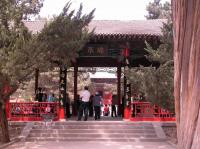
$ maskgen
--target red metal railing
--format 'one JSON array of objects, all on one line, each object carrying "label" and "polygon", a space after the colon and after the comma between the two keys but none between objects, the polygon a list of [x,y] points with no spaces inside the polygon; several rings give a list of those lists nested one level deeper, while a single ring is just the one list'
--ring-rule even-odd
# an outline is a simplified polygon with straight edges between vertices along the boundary
[{"label": "red metal railing", "polygon": [[168,110],[167,110],[155,105],[151,105],[151,103],[149,102],[132,102],[131,107],[131,114],[130,119],[134,121],[134,120],[137,121],[175,121],[175,117],[174,113],[172,113]]},{"label": "red metal railing", "polygon": [[59,103],[57,102],[30,102],[12,103],[13,102],[9,103],[9,109],[8,116],[9,120],[14,121],[41,121],[46,119],[47,117],[53,120],[58,120],[59,116]]},{"label": "red metal railing", "polygon": [[[9,120],[14,121],[42,121],[49,117],[50,119],[54,120],[58,120],[59,118],[59,110],[60,110],[58,102],[28,102],[14,103],[10,102],[12,103],[8,103],[8,110],[9,108],[7,115]],[[151,105],[151,103],[149,102],[132,102],[130,108],[126,108],[125,110],[127,115],[126,114],[126,119],[129,119],[133,121],[175,121],[175,115],[169,111],[165,109],[159,107],[155,105]]]}]

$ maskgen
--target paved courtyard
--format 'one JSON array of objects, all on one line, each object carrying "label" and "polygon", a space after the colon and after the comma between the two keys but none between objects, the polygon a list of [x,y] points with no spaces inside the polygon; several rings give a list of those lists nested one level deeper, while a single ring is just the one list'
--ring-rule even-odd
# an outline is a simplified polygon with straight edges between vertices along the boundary
[{"label": "paved courtyard", "polygon": [[62,122],[52,122],[47,125],[46,123],[42,122],[29,122],[27,123],[18,139],[10,145],[4,146],[0,145],[0,149],[2,148],[11,149],[67,149],[65,148],[72,149],[176,149],[175,145],[173,144],[167,139],[165,134],[161,127],[161,123],[153,122],[132,122],[115,119],[117,121],[110,121],[106,120],[96,122],[91,120],[86,122],[83,121],[79,122],[75,121],[73,120]]},{"label": "paved courtyard", "polygon": [[147,142],[149,143],[143,142],[144,143],[138,142],[140,143],[134,142],[135,143],[130,142],[126,143],[120,142],[82,142],[36,142],[19,142],[8,147],[5,149],[67,149],[65,148],[72,149],[175,149],[175,147],[167,142]]}]

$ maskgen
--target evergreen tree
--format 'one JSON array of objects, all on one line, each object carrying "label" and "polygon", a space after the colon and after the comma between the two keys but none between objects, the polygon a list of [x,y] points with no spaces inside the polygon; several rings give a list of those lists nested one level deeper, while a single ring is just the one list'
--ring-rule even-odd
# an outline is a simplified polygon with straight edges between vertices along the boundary
[{"label": "evergreen tree", "polygon": [[32,70],[36,65],[36,59],[33,57],[37,56],[34,51],[34,47],[36,36],[31,34],[28,30],[24,25],[23,21],[21,20],[26,19],[30,16],[38,13],[42,5],[42,1],[40,0],[31,1],[27,0],[22,1],[18,0],[1,0],[0,3],[0,62],[1,60],[0,67],[0,112],[1,114],[0,125],[2,132],[3,138],[3,142],[9,142],[8,126],[5,109],[5,101],[9,99],[9,97],[12,93],[16,91],[16,90],[22,82],[28,78],[32,72]]},{"label": "evergreen tree", "polygon": [[70,66],[71,60],[75,60],[76,57],[78,57],[78,51],[80,51],[84,45],[88,40],[90,36],[93,32],[89,32],[87,27],[90,21],[92,20],[93,16],[95,10],[93,10],[87,15],[82,15],[82,5],[80,5],[80,7],[76,14],[74,10],[73,11],[69,11],[69,10],[71,3],[67,3],[63,10],[63,12],[58,16],[53,19],[49,23],[45,25],[44,29],[41,32],[38,38],[38,41],[42,43],[43,46],[42,50],[45,50],[46,58],[47,60],[51,62],[51,64],[58,66],[66,66],[64,67]]},{"label": "evergreen tree", "polygon": [[152,2],[150,2],[146,8],[147,12],[148,10],[148,15],[145,17],[148,19],[162,19],[171,18],[171,4],[169,2],[165,2],[163,5],[161,2],[161,0],[155,0]]},{"label": "evergreen tree", "polygon": [[52,21],[45,26],[41,33],[34,35],[24,26],[23,20],[28,18],[38,13],[42,5],[43,0],[36,0],[32,1],[28,0],[1,0],[0,4],[0,62],[0,111],[1,115],[0,124],[3,136],[3,142],[9,142],[8,125],[6,117],[5,107],[5,103],[14,92],[25,82],[31,79],[33,75],[36,68],[43,68],[43,71],[45,71],[53,65],[56,61],[60,65],[67,65],[69,61],[76,57],[77,50],[81,48],[87,40],[89,35],[88,30],[84,27],[86,27],[93,17],[94,10],[87,15],[82,15],[82,4],[79,10],[74,16],[74,11],[68,12],[70,6],[70,2],[64,7],[63,12]]},{"label": "evergreen tree", "polygon": [[[134,68],[129,71],[131,83],[137,88],[139,92],[141,92],[145,94],[147,100],[164,108],[174,111],[174,107],[173,86],[173,74],[174,70],[173,63],[173,50],[172,43],[173,39],[172,28],[171,11],[170,5],[167,1],[164,5],[160,4],[160,1],[154,1],[154,3],[150,3],[146,10],[150,10],[149,14],[154,14],[148,16],[147,19],[150,19],[150,16],[153,16],[154,19],[161,18],[164,16],[167,18],[167,22],[163,24],[162,30],[161,44],[158,49],[153,49],[147,42],[146,45],[147,46],[146,50],[148,53],[148,55],[146,55],[146,58],[153,63],[155,62],[159,63],[159,67],[152,67],[154,66],[146,67],[141,66],[138,68]],[[152,13],[151,9],[152,10],[156,10],[159,6],[158,13]]]}]

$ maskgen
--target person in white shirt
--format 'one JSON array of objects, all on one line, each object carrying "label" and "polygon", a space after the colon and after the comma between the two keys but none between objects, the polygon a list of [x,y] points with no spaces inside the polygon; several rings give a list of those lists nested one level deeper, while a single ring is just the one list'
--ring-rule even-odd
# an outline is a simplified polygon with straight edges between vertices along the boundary
[{"label": "person in white shirt", "polygon": [[81,92],[80,97],[80,101],[81,99],[80,103],[78,115],[78,120],[80,121],[83,115],[83,111],[84,113],[84,117],[85,115],[84,120],[85,121],[87,121],[88,115],[88,111],[90,96],[90,91],[89,93],[88,88],[89,87],[85,86],[83,91]]}]

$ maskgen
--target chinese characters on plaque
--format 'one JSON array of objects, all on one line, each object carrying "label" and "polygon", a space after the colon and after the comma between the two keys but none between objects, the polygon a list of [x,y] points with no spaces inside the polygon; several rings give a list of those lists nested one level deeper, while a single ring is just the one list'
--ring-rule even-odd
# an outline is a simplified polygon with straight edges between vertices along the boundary
[{"label": "chinese characters on plaque", "polygon": [[107,54],[107,48],[105,47],[100,47],[102,46],[98,47],[88,46],[85,50],[85,54],[89,55],[90,56],[106,56]]}]

